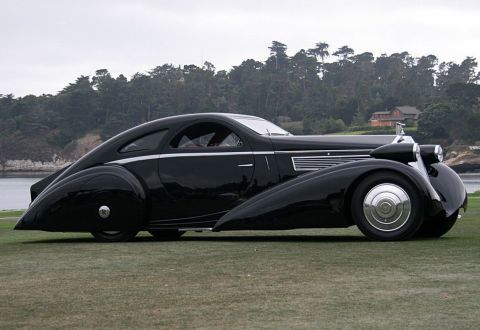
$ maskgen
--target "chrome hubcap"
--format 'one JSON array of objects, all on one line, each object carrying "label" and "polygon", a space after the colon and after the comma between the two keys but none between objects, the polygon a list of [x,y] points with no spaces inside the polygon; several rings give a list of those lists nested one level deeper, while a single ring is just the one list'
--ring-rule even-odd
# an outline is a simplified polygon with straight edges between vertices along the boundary
[{"label": "chrome hubcap", "polygon": [[99,211],[99,216],[103,219],[107,219],[110,215],[110,208],[108,206],[104,205],[100,207],[98,213]]},{"label": "chrome hubcap", "polygon": [[368,222],[375,228],[381,231],[387,232],[397,230],[403,226],[409,218],[411,211],[411,202],[408,194],[400,186],[390,183],[386,183],[375,186],[371,189],[365,197],[363,205],[363,212]]}]

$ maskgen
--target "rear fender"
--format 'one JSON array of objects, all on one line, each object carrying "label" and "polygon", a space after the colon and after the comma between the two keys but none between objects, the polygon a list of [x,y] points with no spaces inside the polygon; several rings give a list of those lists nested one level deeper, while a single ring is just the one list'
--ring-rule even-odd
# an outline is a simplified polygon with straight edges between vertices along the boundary
[{"label": "rear fender", "polygon": [[281,229],[311,227],[345,227],[351,225],[349,210],[349,196],[360,179],[379,170],[389,170],[401,174],[414,183],[427,206],[425,211],[429,214],[439,212],[439,201],[434,200],[437,195],[428,180],[417,170],[407,165],[390,160],[372,159],[352,162],[305,174],[276,186],[257,195],[228,212],[218,221],[213,230],[258,229]]},{"label": "rear fender", "polygon": [[[50,231],[89,231],[112,230],[133,230],[141,228],[146,222],[146,193],[141,184],[133,174],[121,166],[111,166],[98,166],[81,171],[62,179],[50,186],[34,200],[28,209],[18,222],[15,229],[34,229]],[[110,211],[108,217],[101,218],[99,211],[100,206],[107,206]]]},{"label": "rear fender", "polygon": [[70,165],[67,166],[48,176],[39,181],[32,185],[30,190],[31,194],[31,201],[33,202],[40,193],[46,188],[60,175],[67,169],[68,169]]}]

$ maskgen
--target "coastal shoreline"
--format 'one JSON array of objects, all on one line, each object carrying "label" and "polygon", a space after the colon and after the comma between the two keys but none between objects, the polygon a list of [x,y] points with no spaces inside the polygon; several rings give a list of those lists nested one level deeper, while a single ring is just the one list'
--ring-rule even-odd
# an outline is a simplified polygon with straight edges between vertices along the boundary
[{"label": "coastal shoreline", "polygon": [[55,172],[71,164],[73,162],[64,160],[46,161],[33,161],[28,159],[26,160],[8,160],[3,163],[0,167],[0,176],[25,175],[32,175],[36,174],[43,175]]}]

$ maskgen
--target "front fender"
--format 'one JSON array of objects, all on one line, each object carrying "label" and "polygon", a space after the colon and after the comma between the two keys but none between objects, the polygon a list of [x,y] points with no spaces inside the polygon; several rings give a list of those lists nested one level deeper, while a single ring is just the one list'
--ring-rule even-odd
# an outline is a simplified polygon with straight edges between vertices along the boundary
[{"label": "front fender", "polygon": [[462,208],[466,211],[468,200],[468,196],[463,182],[456,172],[443,163],[431,164],[428,172],[430,181],[432,185],[441,197],[441,202],[447,218],[459,209]]},{"label": "front fender", "polygon": [[[146,218],[146,193],[140,182],[131,172],[120,166],[98,166],[81,171],[52,184],[34,200],[30,206],[17,223],[15,227],[16,230],[30,229],[52,231],[89,231],[112,230],[134,230],[144,225]],[[111,210],[108,217],[102,218],[99,213],[100,206],[106,206]]]},{"label": "front fender", "polygon": [[390,170],[405,176],[415,184],[426,206],[425,211],[427,215],[439,212],[441,206],[433,187],[427,179],[417,170],[405,164],[389,160],[374,159],[352,162],[305,174],[276,186],[257,195],[228,212],[218,221],[213,230],[258,229],[282,229],[308,227],[345,227],[352,224],[349,212],[349,197],[360,180],[366,176],[380,170]]}]

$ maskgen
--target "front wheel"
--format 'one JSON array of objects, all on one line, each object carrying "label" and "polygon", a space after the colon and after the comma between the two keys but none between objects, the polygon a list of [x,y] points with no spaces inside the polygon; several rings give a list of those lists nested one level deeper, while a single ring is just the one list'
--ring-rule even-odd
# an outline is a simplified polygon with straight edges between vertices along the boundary
[{"label": "front wheel", "polygon": [[419,194],[415,186],[409,181],[399,174],[392,172],[378,172],[364,179],[357,187],[353,194],[351,208],[353,219],[360,230],[368,237],[372,239],[386,241],[401,240],[405,240],[413,236],[418,230],[423,222],[423,210]]},{"label": "front wheel", "polygon": [[135,231],[124,232],[120,231],[98,231],[96,232],[91,232],[91,233],[98,242],[124,242],[132,240],[137,234],[139,232]]},{"label": "front wheel", "polygon": [[424,222],[415,236],[421,237],[428,238],[437,238],[442,236],[448,232],[452,228],[456,222],[458,218],[459,210],[458,210],[448,217],[442,217],[442,216],[430,219]]}]

